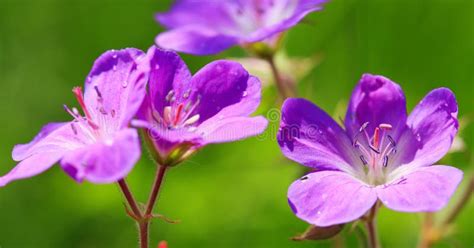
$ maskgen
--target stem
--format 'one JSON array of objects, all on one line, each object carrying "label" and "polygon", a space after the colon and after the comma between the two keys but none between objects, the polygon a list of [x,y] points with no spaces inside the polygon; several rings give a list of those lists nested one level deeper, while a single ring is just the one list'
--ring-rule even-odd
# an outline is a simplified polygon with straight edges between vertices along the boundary
[{"label": "stem", "polygon": [[146,211],[142,219],[139,223],[140,239],[140,248],[148,248],[149,238],[149,234],[148,236],[149,230],[150,222],[153,216],[152,212],[158,196],[163,180],[167,167],[168,166],[159,166],[152,188],[146,208]]},{"label": "stem", "polygon": [[165,173],[167,169],[167,166],[159,166],[159,168],[150,194],[146,209],[145,216],[149,216],[152,212],[158,196],[163,180]]},{"label": "stem", "polygon": [[452,223],[453,223],[456,218],[467,204],[474,191],[474,175],[472,175],[468,184],[468,185],[463,194],[460,201],[459,201],[445,220],[442,224],[444,226],[448,225]]},{"label": "stem", "polygon": [[138,222],[140,237],[139,241],[140,243],[140,248],[148,248],[149,238],[148,239],[148,234],[149,222],[140,222],[139,224]]},{"label": "stem", "polygon": [[273,55],[266,58],[266,59],[269,64],[271,68],[275,83],[280,94],[283,99],[283,100],[289,97],[292,97],[296,95],[295,89],[290,85],[285,84],[285,83],[280,74],[278,68],[277,68],[274,60],[274,56]]},{"label": "stem", "polygon": [[123,193],[133,213],[136,217],[141,217],[141,212],[138,207],[137,203],[132,194],[125,180],[126,179],[120,179],[118,182],[119,185],[121,190]]},{"label": "stem", "polygon": [[140,248],[149,248],[149,228],[150,222],[153,216],[152,212],[158,196],[163,180],[167,167],[165,166],[159,166],[152,188],[146,208],[144,215],[139,209],[137,203],[132,194],[127,184],[124,179],[119,180],[118,183],[131,209],[134,216],[132,216],[138,225],[139,231],[139,240]]},{"label": "stem", "polygon": [[378,239],[377,234],[375,220],[377,208],[377,202],[371,209],[367,220],[366,223],[366,225],[369,243],[371,248],[377,248],[379,247],[378,243]]},{"label": "stem", "polygon": [[433,234],[434,214],[435,213],[429,212],[425,214],[424,220],[422,226],[421,234],[421,238],[419,244],[418,243],[418,248],[428,248],[432,246],[433,241],[432,232]]}]

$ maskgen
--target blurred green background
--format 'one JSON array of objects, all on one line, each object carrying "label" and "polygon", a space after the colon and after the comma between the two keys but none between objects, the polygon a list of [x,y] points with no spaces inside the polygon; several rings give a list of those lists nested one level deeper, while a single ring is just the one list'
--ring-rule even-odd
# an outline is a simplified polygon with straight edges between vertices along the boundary
[{"label": "blurred green background", "polygon": [[[406,92],[409,110],[432,88],[444,86],[451,88],[456,94],[460,109],[459,114],[465,121],[462,137],[466,145],[465,150],[450,155],[442,162],[462,168],[468,175],[473,172],[474,134],[474,45],[474,0],[332,0],[324,11],[310,15],[308,22],[292,29],[286,37],[285,48],[290,56],[306,56],[317,53],[323,60],[299,83],[300,92],[330,113],[336,112],[336,106],[347,100],[352,89],[363,72],[386,75],[401,84]],[[162,29],[153,21],[153,13],[169,8],[170,0],[0,0],[0,173],[4,174],[15,165],[10,155],[14,144],[28,142],[47,122],[69,120],[69,116],[62,109],[62,104],[76,105],[71,90],[73,86],[81,85],[94,60],[105,50],[132,47],[147,49]],[[331,247],[332,242],[293,242],[288,239],[308,226],[294,216],[287,205],[286,190],[290,183],[300,175],[302,167],[283,159],[273,136],[278,123],[272,122],[265,139],[252,138],[244,141],[207,147],[183,165],[171,170],[167,176],[156,210],[170,218],[182,220],[178,225],[155,221],[151,228],[152,247],[165,238],[171,247]],[[32,179],[15,182],[0,190],[0,248],[57,247],[87,248],[100,247],[136,247],[137,239],[134,223],[125,215],[122,196],[116,185],[77,184],[56,167]],[[422,215],[393,212],[384,208],[378,217],[379,233],[384,247],[414,247],[417,243]],[[458,218],[450,236],[438,243],[438,247],[474,247],[474,200]],[[155,169],[145,155],[129,177],[131,188],[142,201],[146,199]],[[236,48],[214,57],[182,56],[194,72],[213,59],[245,55],[240,49]],[[266,89],[260,113],[264,114],[274,105],[275,91]],[[356,234],[345,229],[346,245],[357,246]],[[452,204],[461,193],[462,187],[456,194]]]}]

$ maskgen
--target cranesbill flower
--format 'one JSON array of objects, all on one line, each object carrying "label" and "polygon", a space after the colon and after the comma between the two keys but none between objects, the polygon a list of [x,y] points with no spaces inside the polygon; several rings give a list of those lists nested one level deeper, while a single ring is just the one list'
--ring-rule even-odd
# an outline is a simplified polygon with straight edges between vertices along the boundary
[{"label": "cranesbill flower", "polygon": [[53,123],[47,124],[30,143],[15,146],[12,153],[13,159],[19,162],[17,166],[6,175],[0,178],[0,187],[14,180],[31,177],[43,172],[59,161],[65,172],[79,182],[86,180],[95,183],[109,183],[114,182],[122,178],[129,172],[140,157],[140,143],[137,130],[128,127],[130,121],[138,110],[145,95],[145,87],[148,73],[139,68],[137,61],[144,56],[142,51],[135,49],[125,49],[117,51],[109,51],[100,56],[95,62],[91,71],[86,80],[84,96],[81,88],[76,86],[73,90],[84,115],[83,117],[77,109],[64,106],[66,111],[74,118],[71,122]]},{"label": "cranesbill flower", "polygon": [[269,41],[277,35],[295,25],[311,12],[321,10],[322,4],[328,0],[208,0],[179,0],[172,6],[171,10],[165,13],[158,13],[156,17],[157,21],[170,30],[160,34],[156,38],[156,43],[161,47],[187,53],[199,55],[215,54],[237,44],[244,45],[261,41]]},{"label": "cranesbill flower", "polygon": [[306,166],[316,169],[316,172],[311,173],[294,182],[289,188],[288,199],[294,213],[301,219],[318,226],[328,226],[352,221],[361,217],[379,200],[388,208],[402,212],[436,211],[444,207],[462,179],[462,172],[454,167],[442,165],[433,165],[447,153],[458,130],[457,105],[454,94],[448,88],[439,88],[432,91],[415,107],[411,114],[407,117],[405,97],[399,85],[384,77],[365,74],[353,92],[345,119],[345,130],[341,127],[323,111],[309,101],[302,99],[288,99],[282,108],[282,118],[278,141],[285,156]]},{"label": "cranesbill flower", "polygon": [[175,164],[206,144],[233,141],[259,134],[266,128],[267,120],[261,116],[255,117],[248,116],[256,110],[260,102],[260,83],[258,79],[252,76],[238,63],[229,61],[216,61],[209,64],[192,76],[185,64],[175,52],[161,50],[153,46],[148,52],[146,60],[149,61],[150,75],[148,86],[148,93],[139,114],[139,120],[135,121],[133,125],[146,129],[145,137],[151,146],[156,160],[162,165],[170,165]]}]

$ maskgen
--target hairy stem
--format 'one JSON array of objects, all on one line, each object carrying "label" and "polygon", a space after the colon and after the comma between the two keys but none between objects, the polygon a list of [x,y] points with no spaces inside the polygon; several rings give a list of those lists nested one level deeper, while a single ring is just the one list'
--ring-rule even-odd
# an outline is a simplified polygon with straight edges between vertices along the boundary
[{"label": "hairy stem", "polygon": [[132,217],[137,223],[139,231],[139,240],[140,248],[149,248],[149,230],[150,222],[153,217],[153,209],[156,203],[157,199],[164,177],[167,167],[165,166],[159,166],[152,188],[148,201],[145,212],[144,213],[140,210],[136,201],[133,196],[127,184],[124,179],[119,180],[118,183],[123,194],[131,210],[129,213]]},{"label": "hairy stem", "polygon": [[366,225],[368,238],[370,246],[368,247],[373,248],[379,248],[378,241],[378,239],[376,227],[376,218],[377,204],[374,204],[374,205],[371,209],[368,217],[366,221]]},{"label": "hairy stem", "polygon": [[145,216],[147,216],[151,215],[159,193],[164,177],[165,173],[167,170],[167,166],[159,166],[158,172],[157,172],[154,183],[152,187],[152,190],[150,194],[146,209]]},{"label": "hairy stem", "polygon": [[141,248],[148,248],[149,238],[149,234],[148,236],[149,230],[150,222],[153,217],[153,209],[156,203],[157,199],[164,177],[165,173],[167,169],[167,166],[159,166],[150,194],[147,205],[146,206],[146,210],[141,221],[139,222],[140,238],[140,242]]},{"label": "hairy stem", "polygon": [[276,85],[280,95],[283,99],[283,100],[289,97],[293,97],[296,96],[296,91],[293,86],[286,83],[284,79],[282,77],[276,65],[274,60],[274,56],[273,55],[266,58],[266,59],[269,64],[271,68],[274,79]]},{"label": "hairy stem", "polygon": [[144,222],[138,222],[139,232],[139,236],[140,234],[139,240],[140,248],[148,248],[149,246],[149,240],[148,236],[149,222],[142,221]]},{"label": "hairy stem", "polygon": [[118,183],[123,194],[128,204],[131,209],[133,214],[138,218],[139,218],[143,215],[141,215],[141,211],[139,210],[138,205],[131,192],[125,180],[126,179],[120,179],[118,182]]}]

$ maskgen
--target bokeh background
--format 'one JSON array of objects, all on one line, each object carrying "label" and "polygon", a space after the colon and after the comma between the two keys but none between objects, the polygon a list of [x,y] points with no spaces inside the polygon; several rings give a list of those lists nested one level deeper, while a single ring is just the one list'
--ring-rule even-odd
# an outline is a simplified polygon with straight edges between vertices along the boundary
[{"label": "bokeh background", "polygon": [[[312,100],[331,114],[340,115],[353,87],[364,71],[384,75],[401,84],[407,96],[409,111],[430,89],[443,86],[451,88],[456,94],[463,123],[461,136],[465,142],[464,150],[449,155],[441,162],[456,166],[471,174],[473,170],[474,134],[474,0],[332,0],[323,11],[310,15],[307,21],[292,29],[286,37],[284,50],[292,57],[317,55],[321,61],[298,84],[301,95]],[[154,13],[169,8],[170,0],[0,0],[0,173],[4,174],[15,165],[10,155],[14,144],[28,142],[47,122],[69,120],[69,116],[62,109],[62,104],[76,105],[71,88],[82,83],[96,57],[106,50],[133,47],[147,49],[161,29],[153,20]],[[308,226],[294,216],[287,205],[286,192],[290,183],[300,176],[302,167],[283,158],[273,136],[278,124],[273,120],[265,138],[252,138],[244,141],[207,147],[183,165],[171,170],[167,176],[156,211],[171,218],[182,220],[178,225],[155,221],[151,230],[152,245],[165,238],[171,248],[182,247],[324,247],[333,245],[332,241],[316,242],[293,242],[288,239]],[[116,185],[77,184],[56,167],[32,179],[15,182],[0,190],[0,248],[40,248],[61,247],[82,248],[105,247],[137,247],[136,231],[133,222],[125,215],[122,196]],[[417,243],[422,215],[401,213],[383,209],[378,217],[379,230],[382,243],[385,247],[414,247]],[[458,218],[449,236],[438,243],[437,247],[474,247],[474,201],[471,201]],[[146,199],[156,169],[145,155],[129,177],[130,186],[140,200]],[[241,57],[246,53],[236,48],[214,57],[182,56],[193,71],[216,58]],[[275,91],[271,87],[265,90],[260,114],[264,114],[275,105]],[[346,228],[343,237],[348,246],[358,246],[357,233]],[[465,182],[455,195],[454,202],[465,186]]]}]

